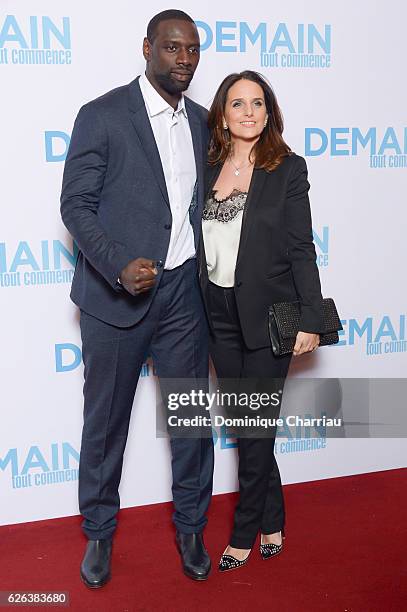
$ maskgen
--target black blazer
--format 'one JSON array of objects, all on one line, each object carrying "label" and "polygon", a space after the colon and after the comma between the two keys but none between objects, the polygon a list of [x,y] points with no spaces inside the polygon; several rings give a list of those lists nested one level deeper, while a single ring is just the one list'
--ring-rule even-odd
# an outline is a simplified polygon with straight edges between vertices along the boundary
[{"label": "black blazer", "polygon": [[[320,283],[313,240],[310,207],[308,196],[309,186],[305,159],[291,153],[272,173],[259,169],[254,169],[243,215],[240,241],[235,273],[235,293],[240,321],[245,342],[250,350],[270,345],[267,320],[269,306],[275,302],[299,300],[301,305],[300,331],[317,333],[322,331],[321,305],[322,299]],[[200,281],[210,324],[210,301],[203,238],[200,247]],[[220,165],[207,167],[205,182],[206,198],[215,183],[221,169]]]},{"label": "black blazer", "polygon": [[[62,220],[80,248],[70,297],[84,311],[108,323],[121,327],[131,326],[139,321],[147,311],[161,280],[163,267],[160,268],[154,289],[138,296],[132,296],[117,283],[120,272],[132,260],[140,256],[165,262],[169,244],[172,218],[162,165],[137,78],[129,84],[115,89],[82,107],[76,119],[65,164],[61,200]],[[185,102],[192,136],[197,172],[197,182],[189,212],[197,247],[199,242],[204,194],[204,161],[206,157],[208,135],[206,110],[186,97]]]}]

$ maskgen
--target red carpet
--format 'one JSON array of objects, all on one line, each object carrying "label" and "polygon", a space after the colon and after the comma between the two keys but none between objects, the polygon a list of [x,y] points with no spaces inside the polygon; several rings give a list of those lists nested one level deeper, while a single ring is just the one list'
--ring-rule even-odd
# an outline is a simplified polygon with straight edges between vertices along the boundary
[{"label": "red carpet", "polygon": [[407,470],[393,470],[368,474],[285,486],[287,513],[285,549],[281,555],[267,561],[261,560],[256,546],[247,566],[227,574],[217,572],[217,561],[227,542],[236,495],[224,495],[213,498],[205,540],[213,561],[212,573],[208,582],[196,583],[183,576],[173,541],[170,503],[122,510],[113,553],[112,581],[102,589],[90,591],[79,580],[79,567],[86,539],[80,534],[78,517],[38,522],[0,528],[0,590],[69,591],[70,609],[76,612],[86,610],[90,612],[223,611],[258,609],[286,612],[330,611],[359,612],[403,612],[407,610]]}]

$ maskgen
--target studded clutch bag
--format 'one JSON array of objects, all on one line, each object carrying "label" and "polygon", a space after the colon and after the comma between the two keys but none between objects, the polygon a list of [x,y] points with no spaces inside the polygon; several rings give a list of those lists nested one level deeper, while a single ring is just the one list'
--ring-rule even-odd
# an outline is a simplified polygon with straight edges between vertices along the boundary
[{"label": "studded clutch bag", "polygon": [[[287,354],[293,351],[299,327],[301,311],[300,304],[297,300],[296,302],[284,302],[276,303],[269,307],[268,320],[269,336],[273,353],[277,356]],[[337,311],[333,298],[326,298],[322,300],[322,309],[323,331],[320,335],[320,346],[329,345],[338,343],[339,339],[338,331],[343,329]]]}]

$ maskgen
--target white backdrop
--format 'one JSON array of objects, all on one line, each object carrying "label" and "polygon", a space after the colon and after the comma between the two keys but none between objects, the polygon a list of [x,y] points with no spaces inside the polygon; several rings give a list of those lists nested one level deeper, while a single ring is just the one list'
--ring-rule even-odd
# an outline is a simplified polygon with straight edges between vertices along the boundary
[{"label": "white backdrop", "polygon": [[[403,377],[406,373],[407,332],[406,323],[405,255],[407,148],[404,26],[407,14],[403,0],[327,3],[322,0],[292,0],[286,4],[258,1],[254,7],[241,0],[224,0],[219,10],[187,1],[177,5],[197,19],[203,47],[201,59],[189,96],[207,106],[224,75],[247,68],[260,71],[271,81],[283,111],[286,125],[285,138],[295,152],[306,157],[309,169],[314,233],[324,295],[334,297],[344,325],[340,346],[325,348],[294,363],[290,377]],[[72,241],[60,221],[59,198],[64,156],[75,116],[82,104],[123,83],[129,82],[144,69],[141,46],[149,18],[169,5],[153,0],[148,7],[130,0],[107,2],[2,1],[0,18],[1,130],[0,164],[2,179],[0,242],[1,359],[0,524],[76,514],[78,457],[82,416],[82,369],[77,311],[68,296],[75,257]],[[168,440],[155,438],[155,384],[151,364],[146,364],[135,401],[121,487],[122,507],[165,501],[171,498]],[[320,449],[293,450],[285,436],[279,436],[276,446],[283,481],[287,483],[406,466],[407,451],[403,440],[345,439],[324,441]],[[234,442],[217,431],[215,493],[236,490]]]}]

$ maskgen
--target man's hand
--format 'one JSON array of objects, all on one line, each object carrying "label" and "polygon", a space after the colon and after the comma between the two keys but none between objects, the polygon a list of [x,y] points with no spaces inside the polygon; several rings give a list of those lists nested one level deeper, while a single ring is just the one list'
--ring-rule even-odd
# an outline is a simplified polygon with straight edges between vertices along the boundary
[{"label": "man's hand", "polygon": [[310,352],[314,350],[318,347],[320,339],[319,334],[309,333],[299,331],[297,334],[296,341],[293,352],[293,356],[297,356],[307,352]]},{"label": "man's hand", "polygon": [[122,285],[131,295],[135,296],[150,290],[154,286],[157,273],[154,262],[152,260],[140,257],[130,262],[122,271],[119,278]]}]

